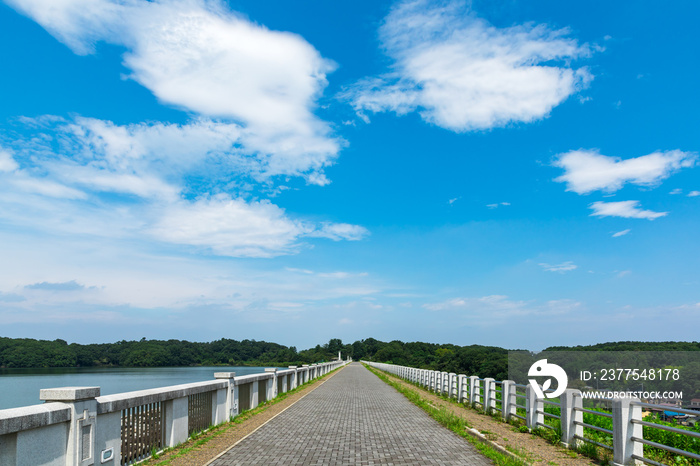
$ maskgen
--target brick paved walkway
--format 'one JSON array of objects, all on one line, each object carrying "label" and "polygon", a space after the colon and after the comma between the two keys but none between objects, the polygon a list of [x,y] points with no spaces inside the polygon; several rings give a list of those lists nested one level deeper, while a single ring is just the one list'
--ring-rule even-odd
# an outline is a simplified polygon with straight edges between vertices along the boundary
[{"label": "brick paved walkway", "polygon": [[266,464],[272,465],[491,465],[491,461],[480,454],[465,440],[444,428],[413,404],[358,363],[352,363],[308,395],[252,434],[211,464],[217,466]]}]

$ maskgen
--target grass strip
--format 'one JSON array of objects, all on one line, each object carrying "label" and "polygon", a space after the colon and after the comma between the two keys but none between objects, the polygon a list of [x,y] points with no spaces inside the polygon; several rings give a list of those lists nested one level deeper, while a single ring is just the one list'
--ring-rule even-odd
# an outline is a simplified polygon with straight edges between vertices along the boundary
[{"label": "grass strip", "polygon": [[449,411],[443,407],[437,407],[433,405],[427,400],[420,396],[419,392],[408,388],[392,380],[384,374],[373,368],[365,365],[365,367],[386,383],[394,388],[414,404],[422,409],[440,424],[467,440],[481,453],[490,459],[498,466],[526,466],[529,464],[522,460],[514,458],[494,448],[490,445],[475,439],[471,434],[467,433],[468,423],[462,418]]},{"label": "grass strip", "polygon": [[[174,447],[170,447],[154,454],[149,458],[137,463],[140,466],[166,466],[171,464],[174,460],[183,456],[207,443],[212,440],[224,434],[234,427],[265,411],[270,407],[282,401],[288,397],[322,380],[344,366],[341,366],[296,388],[279,395],[273,399],[265,402],[250,410],[245,411],[227,422],[211,427],[204,431],[194,434],[185,442]],[[165,455],[169,456],[166,459],[161,457]]]}]

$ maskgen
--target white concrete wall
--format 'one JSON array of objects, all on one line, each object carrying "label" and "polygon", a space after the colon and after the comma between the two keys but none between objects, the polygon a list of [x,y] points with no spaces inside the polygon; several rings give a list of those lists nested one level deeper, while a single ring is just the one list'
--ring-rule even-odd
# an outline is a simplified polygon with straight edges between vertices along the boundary
[{"label": "white concrete wall", "polygon": [[[344,365],[350,361],[336,361],[316,365],[235,377],[235,373],[216,373],[217,380],[104,396],[99,396],[99,387],[65,387],[54,389],[42,389],[40,397],[48,403],[21,408],[0,410],[0,466],[90,466],[95,465],[118,466],[121,461],[121,416],[122,410],[153,403],[162,403],[165,420],[165,441],[167,446],[174,446],[188,439],[188,397],[193,394],[208,393],[212,396],[212,425],[225,422],[239,413],[238,387],[243,384],[251,384],[250,396],[251,408],[258,405],[258,383],[262,381],[270,401],[280,393],[277,388],[276,377],[283,377],[282,393]],[[87,456],[82,450],[83,432],[91,433]],[[101,464],[102,456],[110,454],[111,459]],[[288,375],[292,375],[292,383],[287,383]]]}]

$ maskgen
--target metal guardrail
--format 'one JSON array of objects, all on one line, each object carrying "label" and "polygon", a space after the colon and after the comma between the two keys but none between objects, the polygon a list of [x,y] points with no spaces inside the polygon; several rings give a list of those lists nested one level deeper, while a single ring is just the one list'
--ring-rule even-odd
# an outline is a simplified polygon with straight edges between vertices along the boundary
[{"label": "metal guardrail", "polygon": [[165,445],[165,432],[164,428],[165,420],[162,402],[156,402],[125,409],[121,411],[121,465],[125,466],[142,460],[150,456],[153,451],[161,451]]}]

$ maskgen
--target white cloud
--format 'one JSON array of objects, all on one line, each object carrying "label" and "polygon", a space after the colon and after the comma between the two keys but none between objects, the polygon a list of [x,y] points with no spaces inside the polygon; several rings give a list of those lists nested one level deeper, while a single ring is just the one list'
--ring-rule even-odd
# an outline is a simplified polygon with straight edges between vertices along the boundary
[{"label": "white cloud", "polygon": [[613,234],[612,237],[619,237],[623,236],[627,234],[631,231],[630,229],[626,229],[621,231],[620,231]]},{"label": "white cloud", "polygon": [[150,230],[151,234],[161,240],[175,243],[209,247],[218,254],[234,256],[259,257],[267,257],[295,251],[299,245],[295,243],[299,237],[310,232],[310,227],[286,217],[283,210],[267,201],[248,203],[240,199],[230,199],[223,195],[215,198],[198,200],[192,203],[186,202],[170,205],[165,208],[162,216]]},{"label": "white cloud", "polygon": [[554,180],[567,183],[567,191],[573,191],[579,194],[585,194],[598,190],[609,192],[614,192],[622,188],[625,183],[631,183],[644,186],[654,186],[682,168],[695,166],[697,154],[675,150],[663,152],[656,152],[635,158],[623,160],[619,158],[605,156],[594,150],[585,150],[581,149],[560,155],[554,165],[564,169],[565,173]]},{"label": "white cloud", "polygon": [[567,261],[560,264],[552,265],[553,264],[542,263],[538,264],[546,271],[563,273],[574,270],[579,267],[571,261]]},{"label": "white cloud", "polygon": [[117,125],[109,121],[80,117],[67,120],[59,117],[19,118],[34,135],[13,141],[0,152],[0,209],[6,222],[47,232],[155,240],[210,249],[217,254],[252,257],[266,257],[299,251],[301,238],[320,237],[335,240],[359,240],[369,232],[360,226],[343,223],[313,222],[292,218],[279,207],[266,200],[251,201],[252,193],[277,192],[273,177],[303,177],[308,184],[328,185],[323,169],[333,163],[344,142],[332,134],[329,124],[315,116],[316,102],[327,84],[326,75],[336,66],[297,34],[269,30],[230,11],[224,2],[217,0],[26,0],[9,0],[9,4],[36,21],[77,54],[91,54],[100,41],[124,48],[123,65],[131,72],[127,77],[146,87],[161,101],[194,114],[186,124],[159,122]]},{"label": "white cloud", "polygon": [[329,238],[336,241],[343,240],[360,240],[369,234],[368,230],[361,226],[343,223],[323,223],[318,229],[309,233],[308,236]]},{"label": "white cloud", "polygon": [[15,171],[0,171],[0,209],[3,219],[11,224],[29,226],[41,231],[116,237],[138,237],[142,234],[159,241],[205,248],[221,255],[253,257],[266,257],[297,252],[304,236],[341,240],[359,240],[369,233],[362,227],[345,223],[311,222],[291,218],[280,208],[268,201],[248,201],[245,197],[253,189],[244,185],[261,174],[265,163],[240,151],[238,140],[243,130],[238,125],[199,120],[183,125],[155,123],[121,126],[105,121],[83,118],[68,121],[58,118],[25,119],[25,123],[43,132],[13,142]]},{"label": "white cloud", "polygon": [[700,196],[700,191],[692,191],[686,196],[691,197],[695,197]]},{"label": "white cloud", "polygon": [[10,172],[16,170],[18,167],[18,165],[10,152],[4,149],[0,148],[0,172]]},{"label": "white cloud", "polygon": [[367,113],[392,111],[400,115],[418,110],[425,121],[459,132],[505,126],[511,122],[528,122],[542,118],[568,97],[587,85],[593,76],[584,68],[574,69],[569,66],[569,60],[590,55],[590,47],[567,37],[568,30],[552,30],[544,25],[529,24],[498,28],[479,18],[460,0],[439,3],[427,0],[411,0],[401,2],[391,10],[380,29],[380,38],[384,49],[394,62],[394,72],[378,77],[363,79],[342,96],[350,100],[359,115],[368,122]]},{"label": "white cloud", "polygon": [[[322,173],[323,168],[333,162],[344,142],[332,136],[330,126],[313,114],[316,100],[327,84],[326,76],[335,66],[300,36],[286,32],[272,31],[233,14],[218,0],[130,1],[102,0],[8,0],[12,6],[38,22],[57,38],[79,54],[93,53],[95,43],[102,41],[126,47],[123,64],[132,71],[129,77],[147,88],[163,102],[212,118],[221,118],[235,122],[235,126],[218,125],[223,132],[216,140],[230,138],[233,132],[249,152],[264,160],[263,172],[270,175],[305,174],[308,182],[321,185],[329,183]],[[157,128],[166,132],[175,128],[162,127],[149,129],[150,137]],[[168,146],[177,146],[177,136]],[[210,122],[204,126],[218,126]]]},{"label": "white cloud", "polygon": [[653,220],[660,217],[666,216],[669,212],[656,212],[649,210],[638,209],[639,201],[621,201],[619,202],[595,202],[590,205],[590,208],[594,211],[590,216],[599,216],[603,217],[610,216],[626,218],[639,218]]},{"label": "white cloud", "polygon": [[502,203],[487,204],[486,207],[488,207],[490,209],[494,209],[499,207],[500,206],[509,206],[512,204],[508,202],[500,202]]},{"label": "white cloud", "polygon": [[201,199],[194,202],[182,202],[164,207],[162,216],[148,232],[160,240],[180,244],[206,247],[221,255],[244,257],[268,257],[297,252],[300,245],[298,241],[303,237],[321,237],[336,240],[359,240],[368,232],[363,228],[355,225],[326,223],[318,225],[290,219],[281,208],[267,201],[247,202],[241,199],[232,199],[223,194],[210,199]]},{"label": "white cloud", "polygon": [[669,192],[669,194],[673,195],[677,195],[682,194],[682,189],[678,188],[676,188]]},{"label": "white cloud", "polygon": [[[237,338],[245,338],[250,329],[246,324],[265,313],[264,318],[279,324],[285,315],[302,312],[308,315],[337,303],[353,301],[382,291],[380,286],[364,274],[349,273],[342,280],[321,274],[300,274],[281,269],[271,261],[248,261],[216,259],[192,255],[176,257],[148,253],[132,241],[103,241],[99,238],[62,236],[52,241],[38,241],[36,236],[1,231],[0,236],[0,255],[3,259],[0,269],[0,320],[5,324],[28,322],[44,327],[49,322],[82,321],[78,329],[63,329],[73,336],[85,331],[85,325],[98,324],[105,316],[100,312],[110,312],[110,322],[154,325],[167,321],[165,336],[182,332],[183,336],[196,328],[202,331],[198,336],[208,339],[223,332],[240,332]],[[115,327],[104,324],[96,328],[112,333]],[[214,320],[223,323],[216,330],[206,323]]]},{"label": "white cloud", "polygon": [[538,304],[530,302],[512,300],[503,295],[491,295],[477,298],[454,298],[441,302],[424,304],[424,308],[432,311],[449,312],[456,313],[467,318],[472,322],[484,325],[492,325],[508,319],[532,315],[541,316],[549,316],[569,313],[581,306],[580,302],[565,299],[561,300],[551,300],[543,304]]}]

